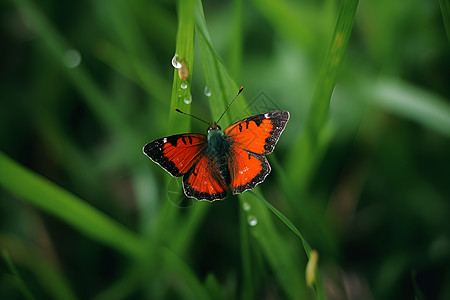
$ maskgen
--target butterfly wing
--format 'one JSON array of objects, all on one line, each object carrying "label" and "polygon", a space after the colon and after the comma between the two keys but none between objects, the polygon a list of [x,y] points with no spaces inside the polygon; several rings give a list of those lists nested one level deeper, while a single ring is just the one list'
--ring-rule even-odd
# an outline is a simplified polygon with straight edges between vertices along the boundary
[{"label": "butterfly wing", "polygon": [[204,153],[196,163],[189,173],[183,177],[183,187],[186,195],[200,200],[205,200],[212,201],[225,198],[227,194],[227,187],[221,176],[217,162],[211,158],[208,154]]},{"label": "butterfly wing", "polygon": [[184,175],[183,180],[183,187],[186,196],[201,199],[212,201],[218,199],[222,199],[226,197],[227,188],[220,174],[218,166],[209,156],[205,151],[205,146],[207,142],[207,136],[200,134],[179,134],[153,141],[145,145],[143,149],[144,154],[145,154],[174,177],[179,177]]},{"label": "butterfly wing", "polygon": [[252,189],[258,184],[264,181],[267,176],[270,172],[271,168],[265,156],[273,151],[274,148],[289,119],[289,113],[286,111],[274,111],[255,115],[237,122],[225,129],[224,132],[232,142],[228,167],[230,172],[230,187],[234,194],[243,192],[247,190]]},{"label": "butterfly wing", "polygon": [[202,155],[204,147],[207,141],[207,136],[200,134],[179,134],[164,138],[158,139],[147,144],[143,147],[143,151],[147,156],[173,176],[178,177],[186,174],[199,159]]},{"label": "butterfly wing", "polygon": [[262,154],[266,155],[272,152],[290,117],[289,112],[285,111],[274,111],[252,116],[244,119],[233,124],[224,130],[224,133],[233,140],[233,145],[257,154]]}]

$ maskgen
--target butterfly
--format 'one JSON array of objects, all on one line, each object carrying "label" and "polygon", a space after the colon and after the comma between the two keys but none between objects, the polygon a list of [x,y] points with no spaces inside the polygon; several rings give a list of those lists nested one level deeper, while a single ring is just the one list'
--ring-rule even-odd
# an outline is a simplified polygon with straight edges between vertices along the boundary
[{"label": "butterfly", "polygon": [[[272,169],[265,156],[272,152],[290,117],[289,112],[281,110],[272,111],[248,117],[233,124],[222,131],[218,123],[223,115],[217,121],[210,124],[196,117],[176,109],[179,112],[196,118],[210,125],[206,135],[193,133],[178,134],[158,139],[148,143],[143,148],[143,153],[174,177],[183,176],[183,186],[184,192],[187,197],[211,201],[226,198],[228,189],[234,194],[239,194],[251,189],[263,182]],[[243,89],[241,88],[235,98],[231,101],[226,110]]]}]

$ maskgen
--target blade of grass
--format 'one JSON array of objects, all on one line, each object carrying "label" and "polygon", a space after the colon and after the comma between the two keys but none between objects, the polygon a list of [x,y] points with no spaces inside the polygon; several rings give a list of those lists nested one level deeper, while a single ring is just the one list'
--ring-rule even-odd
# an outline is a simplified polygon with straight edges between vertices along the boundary
[{"label": "blade of grass", "polygon": [[[194,56],[194,12],[195,0],[188,0],[184,1],[178,1],[178,8],[179,19],[176,43],[176,50],[175,52],[178,56],[177,60],[182,64],[183,60],[190,75],[184,83],[180,78],[178,69],[174,69],[174,75],[173,80],[169,122],[169,130],[172,131],[176,129],[179,130],[180,128],[189,129],[191,120],[187,117],[180,117],[180,114],[176,113],[173,109],[178,108],[187,113],[190,113],[191,109],[190,101],[192,101],[191,88],[191,79],[193,74]],[[187,88],[181,88],[182,83],[186,84]]]},{"label": "blade of grass", "polygon": [[57,217],[89,237],[98,242],[103,243],[134,258],[138,259],[144,256],[146,252],[137,236],[122,225],[90,206],[74,195],[39,175],[34,173],[15,162],[0,152],[0,184],[10,192],[42,210]]},{"label": "blade of grass", "polygon": [[158,72],[157,64],[153,60],[152,49],[145,46],[147,42],[143,40],[144,34],[141,33],[140,27],[136,23],[136,19],[128,2],[117,0],[111,1],[97,2],[104,15],[109,16],[108,26],[113,26],[113,32],[117,33],[121,42],[123,47],[126,51],[127,58],[134,73],[149,94],[156,98],[164,99],[159,91],[164,90],[168,90],[169,87],[166,81],[162,80]]},{"label": "blade of grass", "polygon": [[212,299],[219,300],[225,300],[227,299],[224,294],[220,284],[216,277],[212,273],[208,274],[204,284],[208,291],[211,296]]},{"label": "blade of grass", "polygon": [[[139,86],[149,94],[153,96],[155,100],[165,104],[165,101],[167,92],[170,88],[170,85],[166,81],[153,79],[154,74],[148,81],[152,82],[152,86],[143,82],[136,73],[132,66],[127,54],[120,48],[107,41],[103,41],[95,48],[95,54],[98,59],[102,61],[111,68]],[[158,85],[158,89],[154,87]],[[147,64],[145,68],[148,68]]]},{"label": "blade of grass", "polygon": [[[220,57],[214,50],[207,26],[201,1],[198,0],[197,3],[195,12],[196,18],[196,30],[199,48],[202,61],[203,70],[205,75],[207,87],[210,89],[211,95],[209,98],[210,104],[210,109],[214,119],[217,120],[223,112],[231,99],[233,98],[238,90],[237,86],[232,79],[225,65]],[[231,120],[230,116],[235,112],[237,107],[245,107],[245,99],[243,95],[240,95],[239,101],[235,102],[228,113],[223,116],[223,124],[229,124]]]},{"label": "blade of grass", "polygon": [[[308,258],[311,258],[311,252],[312,250],[308,242],[304,238],[300,232],[295,225],[278,210],[273,206],[266,200],[258,195],[250,191],[250,192],[277,216],[286,226],[300,238],[303,247]],[[316,299],[326,299],[322,280],[321,276],[319,272],[317,272],[316,279],[316,289],[317,295]]]},{"label": "blade of grass", "polygon": [[304,129],[300,137],[292,148],[291,152],[288,156],[287,162],[298,162],[295,164],[290,163],[287,168],[292,179],[297,183],[295,185],[299,191],[305,191],[317,161],[316,153],[317,147],[321,147],[319,138],[327,119],[330,101],[336,82],[337,73],[346,50],[348,41],[352,31],[355,15],[359,0],[348,0],[342,1],[334,31],[331,44],[329,48],[321,69]]},{"label": "blade of grass", "polygon": [[251,255],[249,239],[248,228],[247,214],[245,213],[246,205],[242,198],[240,198],[240,206],[243,207],[239,209],[240,220],[239,227],[239,236],[240,242],[242,273],[242,277],[241,300],[249,300],[254,299],[254,293],[255,287],[253,287],[251,267]]},{"label": "blade of grass", "polygon": [[441,11],[443,17],[443,21],[447,36],[448,41],[450,44],[450,1],[448,0],[439,0]]},{"label": "blade of grass", "polygon": [[[167,266],[172,270],[177,270],[177,276],[181,277],[182,286],[177,286],[177,290],[182,290],[185,299],[208,299],[209,295],[193,272],[181,258],[185,253],[193,237],[209,209],[208,203],[199,203],[190,208],[188,212],[181,216],[179,207],[173,204],[166,193],[153,233],[151,243],[154,255],[152,259],[156,267],[152,274],[158,284],[158,291],[148,291],[150,295],[161,297],[172,287],[167,285],[163,278],[158,277],[159,273],[168,271]],[[177,59],[180,63],[184,61],[188,69],[190,76],[185,82],[181,81],[178,69],[174,69],[171,101],[168,125],[169,133],[173,134],[175,130],[179,132],[189,132],[191,119],[175,112],[173,108],[179,108],[185,112],[190,113],[191,105],[183,101],[187,97],[191,97],[191,89],[190,85],[193,72],[194,54],[194,1],[178,1],[178,28],[176,46]],[[166,244],[170,248],[161,250],[156,247],[160,244]],[[165,262],[162,270],[159,265],[161,260]],[[182,83],[188,85],[185,89],[180,87]],[[183,192],[180,187],[179,198],[183,196]]]},{"label": "blade of grass", "polygon": [[37,299],[33,296],[33,295],[28,287],[25,283],[22,278],[10,256],[7,250],[3,250],[3,257],[12,275],[17,286],[22,293],[25,298],[29,300]]},{"label": "blade of grass", "polygon": [[77,298],[71,288],[64,275],[55,264],[46,257],[40,254],[40,250],[30,244],[25,244],[16,237],[4,235],[0,235],[0,247],[4,249],[10,254],[12,261],[23,268],[29,270],[34,276],[36,280],[47,292],[53,299],[70,300],[78,299]]},{"label": "blade of grass", "polygon": [[[297,299],[306,294],[306,287],[298,284],[303,276],[297,263],[298,256],[292,253],[287,241],[282,238],[277,231],[270,217],[267,213],[262,204],[252,197],[247,192],[239,196],[242,203],[247,203],[245,207],[250,208],[245,211],[246,217],[240,219],[245,219],[247,224],[249,224],[249,217],[253,220],[257,220],[258,225],[250,227],[252,233],[270,265],[273,269],[278,282],[289,299]],[[206,23],[201,2],[197,0],[196,17],[196,29],[201,57],[207,84],[211,89],[212,93],[210,103],[211,111],[216,118],[221,115],[229,101],[234,96],[230,92],[235,93],[237,88],[225,66],[213,47]],[[235,116],[246,107],[245,99],[240,98],[239,101],[235,102],[229,112],[225,115],[224,119],[229,122],[231,114]],[[256,292],[247,290],[246,295]],[[253,189],[258,194],[258,188]],[[241,236],[241,241],[246,237]],[[242,229],[241,233],[245,234]],[[245,288],[253,288],[249,286]],[[248,265],[246,268],[250,269]]]},{"label": "blade of grass", "polygon": [[[265,206],[251,193],[245,193],[240,195],[241,203],[246,215],[246,223],[250,232],[255,239],[269,265],[273,271],[278,284],[285,294],[287,299],[301,299],[307,296],[306,284],[298,284],[305,281],[303,272],[300,272],[301,268],[300,265],[304,259],[296,250],[292,248],[289,242],[284,236],[279,233],[274,224],[272,219]],[[257,194],[262,198],[260,192],[254,192]]]},{"label": "blade of grass", "polygon": [[197,277],[191,268],[179,257],[175,253],[170,250],[166,248],[161,248],[161,257],[165,260],[165,265],[173,271],[173,276],[176,278],[181,276],[184,280],[179,282],[180,284],[174,287],[184,299],[212,299],[203,285],[197,278]]},{"label": "blade of grass", "polygon": [[[188,113],[191,111],[191,105],[184,102],[182,98],[191,96],[191,89],[190,84],[193,72],[194,56],[194,29],[195,23],[194,18],[194,14],[195,0],[178,1],[178,12],[179,20],[176,45],[176,52],[178,55],[178,62],[185,61],[191,76],[186,81],[187,89],[180,89],[182,82],[178,73],[178,69],[174,69],[174,74],[172,92],[170,117],[169,122],[170,134],[173,130],[189,132],[191,119],[187,117],[175,112],[173,108],[179,108]],[[209,206],[202,203],[191,208],[185,218],[179,218],[179,211],[181,210],[169,201],[166,201],[164,209],[167,213],[164,218],[161,218],[158,226],[160,235],[163,236],[168,228],[172,228],[176,235],[171,237],[167,242],[171,245],[171,249],[178,254],[184,253],[196,231],[196,229],[204,218],[208,210]],[[180,197],[182,197],[182,190],[180,189]]]},{"label": "blade of grass", "polygon": [[390,112],[409,119],[414,120],[435,131],[450,137],[450,107],[445,100],[436,95],[418,87],[413,86],[405,82],[400,81],[387,78],[383,78],[374,83],[372,80],[370,88],[368,88],[368,98],[373,104],[377,105]]},{"label": "blade of grass", "polygon": [[[82,95],[88,106],[105,125],[115,131],[120,133],[124,132],[124,135],[135,136],[135,134],[121,118],[117,115],[116,111],[112,108],[108,102],[108,97],[103,94],[85,70],[82,65],[72,69],[64,67],[65,73]],[[43,40],[48,50],[50,55],[61,61],[61,59],[66,51],[71,48],[66,43],[61,36],[36,7],[28,0],[14,0],[20,10],[34,29],[39,33],[39,37]]]},{"label": "blade of grass", "polygon": [[243,35],[242,23],[243,13],[242,4],[242,0],[233,0],[233,7],[232,24],[230,46],[230,69],[233,76],[239,83],[242,79],[242,63],[243,43],[242,39]]}]

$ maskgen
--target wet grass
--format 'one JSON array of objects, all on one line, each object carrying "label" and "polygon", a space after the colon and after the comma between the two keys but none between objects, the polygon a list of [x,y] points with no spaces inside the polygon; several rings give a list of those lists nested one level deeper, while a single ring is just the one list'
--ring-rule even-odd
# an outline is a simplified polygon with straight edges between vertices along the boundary
[{"label": "wet grass", "polygon": [[[450,110],[448,80],[449,75],[448,6],[444,0],[434,4],[415,1],[408,8],[386,1],[360,4],[358,0],[315,2],[266,1],[214,3],[191,0],[168,3],[135,0],[37,4],[28,0],[14,0],[1,5],[5,37],[4,76],[0,106],[0,212],[1,218],[0,247],[3,251],[1,293],[8,299],[255,299],[393,299],[418,297],[448,299],[450,282],[449,166]],[[273,154],[268,156],[273,171],[265,182],[250,192],[211,203],[188,200],[182,193],[181,181],[170,176],[141,153],[144,143],[170,134],[205,131],[204,124],[175,112],[174,107],[208,120],[217,120],[242,84],[246,88],[220,122],[222,128],[249,115],[275,109],[289,110],[292,116]],[[179,70],[172,67],[171,60],[175,53],[190,73],[182,82]],[[81,64],[73,66],[63,59],[75,49],[81,53]],[[313,277],[305,278],[305,272],[312,249],[317,251],[307,270]]]}]

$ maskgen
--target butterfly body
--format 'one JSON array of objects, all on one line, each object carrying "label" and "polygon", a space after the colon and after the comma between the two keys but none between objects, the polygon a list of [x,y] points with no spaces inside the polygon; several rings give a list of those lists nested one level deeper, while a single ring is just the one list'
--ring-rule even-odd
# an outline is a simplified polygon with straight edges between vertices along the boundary
[{"label": "butterfly body", "polygon": [[265,156],[272,152],[289,118],[289,113],[285,111],[274,111],[252,116],[237,122],[228,127],[223,132],[216,123],[212,123],[208,130],[208,135],[191,133],[174,135],[156,140],[145,145],[142,151],[174,177],[183,176],[183,186],[186,196],[209,201],[226,198],[228,188],[234,195],[253,188],[264,180],[271,170],[270,166]]}]

